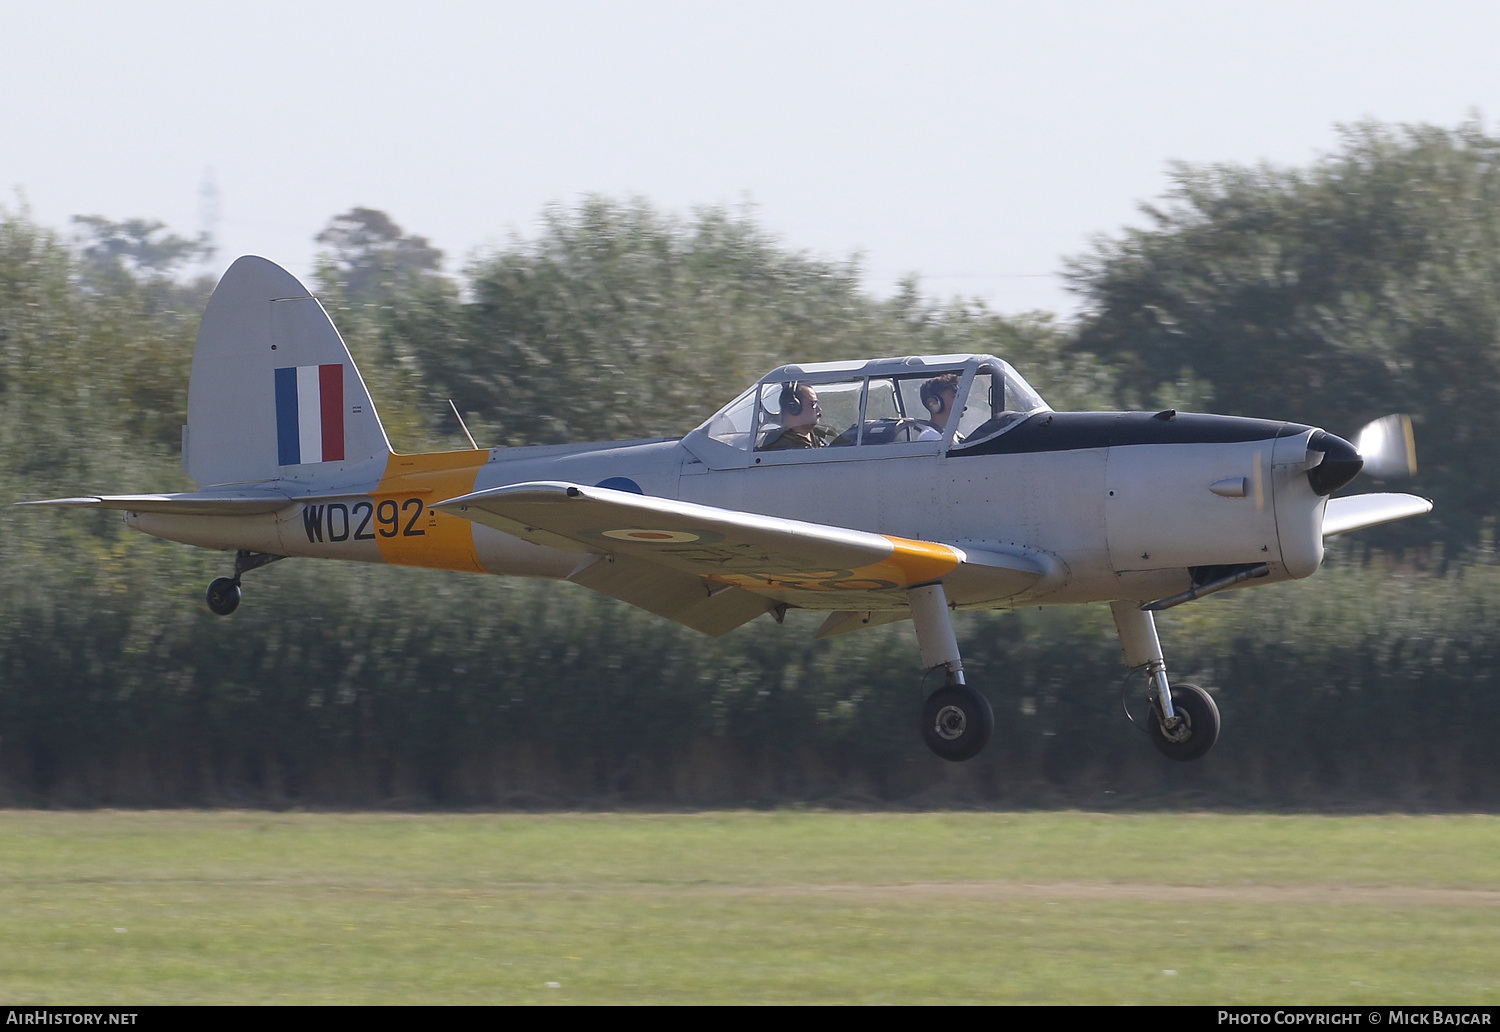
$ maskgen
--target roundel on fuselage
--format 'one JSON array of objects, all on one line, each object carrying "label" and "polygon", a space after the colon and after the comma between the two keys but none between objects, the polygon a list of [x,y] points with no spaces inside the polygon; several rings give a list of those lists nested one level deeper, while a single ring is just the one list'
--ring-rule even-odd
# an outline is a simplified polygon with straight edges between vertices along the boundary
[{"label": "roundel on fuselage", "polygon": [[598,483],[596,487],[632,493],[639,495],[644,495],[643,491],[636,482],[626,477],[610,477]]}]

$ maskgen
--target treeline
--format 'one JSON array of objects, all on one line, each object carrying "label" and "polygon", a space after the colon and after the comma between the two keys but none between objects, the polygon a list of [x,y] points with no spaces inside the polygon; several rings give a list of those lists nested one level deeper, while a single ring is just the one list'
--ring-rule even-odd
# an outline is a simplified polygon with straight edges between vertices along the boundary
[{"label": "treeline", "polygon": [[1124,684],[1112,625],[1103,607],[966,615],[958,624],[968,670],[995,703],[997,734],[979,759],[953,766],[929,755],[915,731],[922,695],[914,637],[906,624],[815,643],[816,615],[789,613],[785,627],[759,621],[718,642],[573,587],[405,570],[284,565],[254,584],[253,600],[227,621],[194,604],[208,564],[173,565],[164,545],[136,577],[101,585],[8,575],[0,651],[3,785],[10,805],[570,806],[621,805],[1073,805],[1379,806],[1484,809],[1500,805],[1500,770],[1493,754],[1500,718],[1492,686],[1500,645],[1492,615],[1500,598],[1500,572],[1479,564],[1438,576],[1344,560],[1312,582],[1232,596],[1163,621],[1164,643],[1180,677],[1214,686],[1226,726],[1218,747],[1201,762],[1182,766],[1160,758],[1120,709],[1144,716],[1139,679]]},{"label": "treeline", "polygon": [[[1500,338],[1493,289],[1500,253],[1498,142],[1476,128],[1350,129],[1340,152],[1307,169],[1179,168],[1174,192],[1141,229],[1099,244],[1069,267],[1085,306],[1076,320],[997,314],[978,301],[929,299],[914,280],[886,300],[865,291],[856,264],[792,252],[744,211],[665,215],[642,201],[593,200],[544,213],[540,230],[448,273],[439,251],[380,212],[354,208],[325,229],[316,288],[349,342],[398,450],[463,446],[446,401],[453,397],[481,443],[513,445],[685,433],[769,367],[794,360],[981,350],[1006,356],[1056,408],[1183,407],[1298,419],[1347,435],[1388,410],[1414,414],[1424,471],[1410,488],[1435,498],[1436,514],[1338,545],[1327,569],[1308,582],[1223,596],[1174,610],[1159,622],[1176,675],[1215,687],[1226,730],[1211,756],[1189,767],[1162,761],[1120,713],[1121,658],[1106,607],[964,615],[957,625],[968,669],[996,706],[997,735],[981,758],[956,767],[930,757],[915,731],[921,673],[911,629],[903,624],[814,643],[815,614],[792,613],[712,640],[574,587],[388,568],[284,563],[248,575],[246,604],[229,620],[208,615],[198,595],[229,559],[137,536],[110,514],[9,509],[0,514],[0,800],[23,805],[759,805],[764,804],[1203,805],[1491,807],[1500,802],[1500,704],[1493,691],[1500,637],[1488,615],[1500,602],[1491,541],[1498,478],[1490,475]],[[0,212],[0,460],[11,499],[188,487],[177,453],[192,343],[211,282],[185,276],[212,242],[176,237],[157,223],[86,218],[54,231],[22,212]],[[1123,696],[1140,716],[1138,683]]]}]

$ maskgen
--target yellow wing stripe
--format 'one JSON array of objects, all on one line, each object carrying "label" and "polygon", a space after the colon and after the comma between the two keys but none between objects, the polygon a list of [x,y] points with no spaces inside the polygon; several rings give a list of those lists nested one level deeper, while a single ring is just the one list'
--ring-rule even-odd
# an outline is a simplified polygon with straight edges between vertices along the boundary
[{"label": "yellow wing stripe", "polygon": [[882,535],[892,546],[892,553],[884,559],[849,570],[800,570],[763,574],[710,574],[709,579],[754,591],[772,591],[788,588],[809,591],[874,591],[905,587],[937,580],[958,567],[959,555],[949,546]]},{"label": "yellow wing stripe", "polygon": [[[887,560],[856,570],[856,575],[869,571],[868,575],[875,578],[896,580],[904,586],[936,580],[958,567],[959,555],[949,546],[883,535],[893,544],[893,553]],[[895,576],[881,576],[886,571]]]},{"label": "yellow wing stripe", "polygon": [[[470,572],[486,572],[477,559],[473,539],[473,525],[469,520],[432,509],[429,502],[472,493],[478,470],[488,461],[488,450],[406,455],[391,454],[381,479],[372,496],[379,515],[383,503],[394,503],[400,531],[392,536],[377,535],[377,545],[385,563]],[[420,511],[409,504],[414,498],[420,502]]]}]

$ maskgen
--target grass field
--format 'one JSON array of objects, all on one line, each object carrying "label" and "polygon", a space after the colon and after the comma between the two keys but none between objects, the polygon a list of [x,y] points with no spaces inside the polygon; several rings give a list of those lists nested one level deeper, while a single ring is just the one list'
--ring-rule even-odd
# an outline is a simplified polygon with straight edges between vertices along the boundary
[{"label": "grass field", "polygon": [[413,815],[229,812],[7,812],[0,812],[0,1003],[329,1003],[1353,1003],[1496,1004],[1500,992],[1500,818],[1488,816],[1309,816],[749,812],[691,814]]}]

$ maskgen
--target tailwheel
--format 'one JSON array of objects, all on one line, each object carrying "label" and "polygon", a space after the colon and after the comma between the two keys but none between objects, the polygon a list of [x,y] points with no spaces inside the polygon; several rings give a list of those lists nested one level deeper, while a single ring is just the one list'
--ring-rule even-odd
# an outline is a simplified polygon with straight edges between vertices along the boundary
[{"label": "tailwheel", "polygon": [[241,600],[241,587],[238,579],[220,577],[211,582],[206,593],[206,601],[210,610],[217,615],[226,616],[235,611]]},{"label": "tailwheel", "polygon": [[994,719],[992,708],[983,694],[965,684],[950,684],[932,693],[924,704],[921,721],[923,739],[933,752],[944,759],[956,762],[970,759],[983,749],[993,731]]},{"label": "tailwheel", "polygon": [[233,576],[228,578],[218,578],[211,582],[205,595],[209,609],[217,615],[226,616],[234,612],[240,603],[242,595],[241,578],[244,573],[280,560],[284,556],[268,553],[254,552],[242,549],[236,552]]},{"label": "tailwheel", "polygon": [[1148,733],[1157,748],[1167,758],[1179,761],[1195,760],[1206,754],[1216,742],[1220,728],[1220,715],[1212,696],[1199,685],[1184,683],[1171,686],[1170,691],[1175,718],[1165,728],[1161,716],[1161,707],[1153,701]]}]

